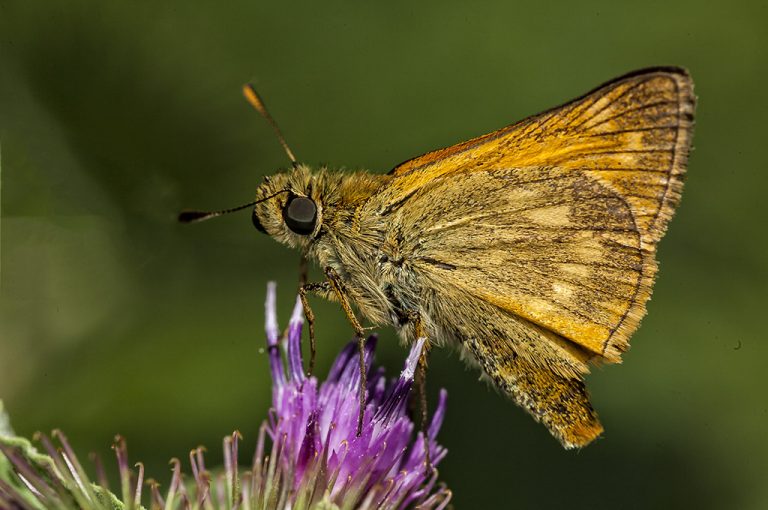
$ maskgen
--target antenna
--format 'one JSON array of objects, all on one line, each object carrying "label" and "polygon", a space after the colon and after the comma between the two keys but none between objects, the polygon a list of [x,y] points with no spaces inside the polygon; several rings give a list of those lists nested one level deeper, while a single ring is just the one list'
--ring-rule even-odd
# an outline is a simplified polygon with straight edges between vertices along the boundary
[{"label": "antenna", "polygon": [[244,209],[256,204],[256,201],[232,208],[216,211],[182,211],[178,217],[178,221],[182,223],[189,223],[207,220],[208,219]]},{"label": "antenna", "polygon": [[247,84],[243,86],[243,93],[246,99],[267,121],[273,129],[277,136],[280,143],[294,167],[298,164],[298,163],[293,153],[287,144],[283,135],[276,122],[266,108],[264,103],[252,84]]},{"label": "antenna", "polygon": [[242,205],[231,208],[215,211],[199,211],[195,210],[183,211],[178,215],[178,221],[182,223],[190,223],[203,221],[212,218],[238,211],[252,206],[259,203],[270,199],[282,193],[291,191],[290,190],[284,189],[277,192],[260,200],[253,201]]}]

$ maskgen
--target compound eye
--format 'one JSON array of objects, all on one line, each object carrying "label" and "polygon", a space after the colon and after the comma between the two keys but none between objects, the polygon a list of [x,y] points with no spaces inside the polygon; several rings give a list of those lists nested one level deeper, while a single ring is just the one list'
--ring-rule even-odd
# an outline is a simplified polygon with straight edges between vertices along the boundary
[{"label": "compound eye", "polygon": [[294,233],[301,235],[309,235],[314,231],[317,217],[317,207],[312,199],[305,197],[292,197],[283,209],[283,217],[286,224]]},{"label": "compound eye", "polygon": [[259,231],[265,234],[267,233],[260,220],[256,212],[256,208],[252,212],[252,222],[255,228]]}]

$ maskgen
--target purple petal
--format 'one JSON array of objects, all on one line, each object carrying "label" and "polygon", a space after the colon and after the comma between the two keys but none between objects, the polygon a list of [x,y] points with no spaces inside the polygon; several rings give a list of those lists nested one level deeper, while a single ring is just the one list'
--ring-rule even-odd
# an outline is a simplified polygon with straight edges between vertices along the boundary
[{"label": "purple petal", "polygon": [[438,404],[431,421],[428,429],[428,433],[430,440],[434,440],[442,425],[445,416],[447,405],[447,392],[444,388],[440,390]]},{"label": "purple petal", "polygon": [[375,419],[385,423],[389,423],[397,416],[404,414],[405,408],[410,391],[413,385],[415,370],[425,342],[426,338],[419,338],[413,345],[399,379],[395,383],[394,388],[378,410]]},{"label": "purple petal", "polygon": [[[338,375],[337,384],[349,392],[359,390],[360,379],[359,356],[358,352],[357,341],[350,342],[353,354],[346,358]],[[369,372],[372,365],[377,338],[375,335],[369,336],[364,345],[364,359],[365,365]],[[343,353],[347,354],[349,346],[344,349]]]},{"label": "purple petal", "polygon": [[344,369],[350,358],[357,353],[357,346],[356,342],[350,342],[344,346],[344,347],[335,360],[326,379],[327,382],[338,382]]},{"label": "purple petal", "polygon": [[267,345],[270,346],[277,345],[278,342],[279,332],[277,320],[276,303],[276,284],[273,280],[267,283],[267,295],[265,303],[265,310],[266,322],[265,327],[267,339]]},{"label": "purple petal", "polygon": [[289,371],[291,379],[298,384],[302,384],[306,378],[303,369],[301,347],[301,337],[303,321],[303,309],[301,300],[297,298],[293,313],[289,323],[288,337],[287,356]]},{"label": "purple petal", "polygon": [[317,414],[316,410],[310,413],[301,445],[298,454],[296,464],[296,479],[300,480],[309,463],[316,457],[321,447],[318,427]]},{"label": "purple petal", "polygon": [[420,356],[421,356],[423,347],[427,339],[421,336],[412,346],[409,354],[406,360],[405,366],[400,376],[400,379],[413,380],[415,372]]},{"label": "purple petal", "polygon": [[265,305],[267,346],[271,375],[276,389],[285,385],[285,373],[278,346],[278,329],[276,307],[276,282],[269,282],[267,286],[267,295]]}]

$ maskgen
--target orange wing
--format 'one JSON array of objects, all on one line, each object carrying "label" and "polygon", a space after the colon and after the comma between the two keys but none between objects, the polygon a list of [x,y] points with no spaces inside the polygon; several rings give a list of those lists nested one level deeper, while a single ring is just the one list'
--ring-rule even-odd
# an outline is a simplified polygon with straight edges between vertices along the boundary
[{"label": "orange wing", "polygon": [[[639,71],[613,80],[576,100],[487,135],[409,160],[391,171],[392,182],[376,201],[381,215],[406,215],[402,221],[420,222],[420,242],[414,261],[437,278],[550,330],[613,362],[618,360],[644,313],[656,270],[655,249],[679,201],[690,143],[695,102],[691,80],[685,69],[657,68]],[[430,216],[425,212],[436,197],[456,192],[459,187],[462,195],[451,198],[455,207]],[[550,275],[537,264],[537,257],[558,263]],[[581,265],[601,266],[599,273],[586,271]],[[506,245],[506,260],[496,252]],[[567,300],[575,288],[579,299]]]}]

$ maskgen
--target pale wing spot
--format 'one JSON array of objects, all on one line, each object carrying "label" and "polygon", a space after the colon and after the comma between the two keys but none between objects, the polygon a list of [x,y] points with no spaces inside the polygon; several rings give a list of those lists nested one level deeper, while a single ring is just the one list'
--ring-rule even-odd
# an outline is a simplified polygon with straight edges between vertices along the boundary
[{"label": "pale wing spot", "polygon": [[528,300],[528,305],[530,308],[533,317],[548,316],[559,310],[555,310],[555,307],[552,302],[547,300],[532,296]]},{"label": "pale wing spot", "polygon": [[569,218],[571,207],[567,205],[544,207],[528,210],[523,213],[523,218],[534,224],[550,227],[559,227],[568,226],[572,223]]},{"label": "pale wing spot", "polygon": [[504,189],[504,196],[508,204],[528,204],[537,199],[539,195],[535,189],[530,189],[522,186],[514,188],[506,187]]},{"label": "pale wing spot", "polygon": [[573,295],[574,291],[570,286],[559,283],[555,283],[551,286],[555,294],[564,298],[568,298]]},{"label": "pale wing spot", "polygon": [[602,261],[605,251],[597,242],[587,243],[586,242],[581,244],[573,246],[572,248],[577,259],[585,263],[598,262]]},{"label": "pale wing spot", "polygon": [[559,268],[562,272],[583,278],[587,278],[591,274],[591,270],[589,266],[581,264],[563,263],[565,264],[559,264]]}]

